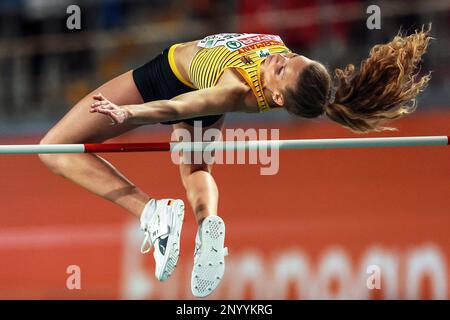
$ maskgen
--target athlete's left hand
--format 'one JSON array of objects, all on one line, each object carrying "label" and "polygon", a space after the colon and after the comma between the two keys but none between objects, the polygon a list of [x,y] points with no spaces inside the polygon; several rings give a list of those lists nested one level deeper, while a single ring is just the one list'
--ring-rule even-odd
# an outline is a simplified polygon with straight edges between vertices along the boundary
[{"label": "athlete's left hand", "polygon": [[92,97],[97,102],[92,103],[90,110],[91,113],[95,113],[95,112],[107,115],[111,118],[113,122],[112,124],[123,124],[126,120],[130,118],[130,114],[128,110],[125,106],[119,106],[111,102],[107,99],[100,93]]}]

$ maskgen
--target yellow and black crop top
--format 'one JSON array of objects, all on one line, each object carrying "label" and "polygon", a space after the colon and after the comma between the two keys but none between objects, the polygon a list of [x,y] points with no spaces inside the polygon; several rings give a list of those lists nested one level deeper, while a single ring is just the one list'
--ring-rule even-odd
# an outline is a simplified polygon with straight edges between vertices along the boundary
[{"label": "yellow and black crop top", "polygon": [[[258,107],[260,112],[272,111],[277,109],[271,108],[264,97],[260,76],[260,65],[266,57],[273,54],[286,53],[291,52],[284,44],[280,37],[276,35],[232,33],[224,33],[208,36],[198,42],[198,46],[204,48],[197,52],[192,61],[189,68],[189,82],[182,78],[179,72],[175,72],[180,81],[195,89],[202,89],[215,86],[225,69],[230,68],[236,69],[242,76],[251,88],[258,102]],[[173,58],[173,49],[172,52],[172,61],[171,66],[174,65]],[[169,61],[171,56],[169,51]]]}]

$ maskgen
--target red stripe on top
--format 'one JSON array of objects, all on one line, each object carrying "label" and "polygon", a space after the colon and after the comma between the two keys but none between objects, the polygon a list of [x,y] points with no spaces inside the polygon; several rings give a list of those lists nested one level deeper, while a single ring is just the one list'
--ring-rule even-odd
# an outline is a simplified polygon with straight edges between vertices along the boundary
[{"label": "red stripe on top", "polygon": [[126,143],[120,144],[122,143],[102,144],[85,144],[85,153],[89,153],[112,152],[137,152],[160,151],[170,151],[170,143],[166,142],[156,142],[152,143]]}]

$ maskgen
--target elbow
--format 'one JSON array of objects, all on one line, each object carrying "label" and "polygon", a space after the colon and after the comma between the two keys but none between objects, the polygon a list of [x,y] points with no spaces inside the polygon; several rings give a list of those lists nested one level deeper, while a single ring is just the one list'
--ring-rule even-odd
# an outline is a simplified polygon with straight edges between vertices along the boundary
[{"label": "elbow", "polygon": [[181,104],[179,101],[167,100],[166,103],[162,104],[159,111],[159,118],[163,119],[160,121],[167,121],[178,120],[182,118],[182,114],[180,106]]}]

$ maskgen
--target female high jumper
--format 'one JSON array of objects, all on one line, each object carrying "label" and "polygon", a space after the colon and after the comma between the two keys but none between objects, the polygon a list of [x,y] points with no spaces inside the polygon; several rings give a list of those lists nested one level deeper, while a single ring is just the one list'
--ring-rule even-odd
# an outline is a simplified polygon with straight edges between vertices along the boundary
[{"label": "female high jumper", "polygon": [[[284,109],[292,115],[307,118],[316,118],[323,115],[356,133],[376,132],[396,129],[382,126],[389,121],[411,113],[416,109],[416,97],[427,85],[431,75],[418,76],[417,67],[430,41],[429,30],[422,29],[408,36],[398,34],[390,43],[375,45],[370,51],[369,57],[361,62],[359,68],[352,65],[334,71],[337,85],[333,85],[332,75],[323,64],[291,51],[277,35],[227,33],[212,35],[200,40],[172,45],[146,64],[112,79],[79,101],[42,139],[41,144],[101,143],[143,125],[160,123],[173,125],[174,129],[184,128],[193,134],[193,121],[202,121],[202,130],[213,128],[222,129],[225,114],[229,112],[249,112],[256,113]],[[154,246],[155,277],[162,282],[172,274],[178,260],[181,229],[184,217],[184,202],[178,199],[155,199],[135,185],[104,159],[94,154],[43,154],[39,156],[51,171],[120,206],[139,218],[145,237],[141,252],[146,253]],[[218,215],[218,188],[211,173],[212,165],[180,163],[179,169],[186,196],[194,212],[198,225],[191,282],[192,294],[197,297],[205,297],[217,288],[224,273],[224,258],[227,251],[224,247],[225,224]]]}]

